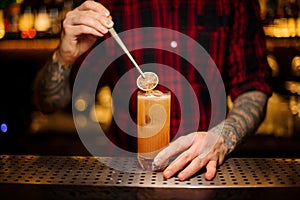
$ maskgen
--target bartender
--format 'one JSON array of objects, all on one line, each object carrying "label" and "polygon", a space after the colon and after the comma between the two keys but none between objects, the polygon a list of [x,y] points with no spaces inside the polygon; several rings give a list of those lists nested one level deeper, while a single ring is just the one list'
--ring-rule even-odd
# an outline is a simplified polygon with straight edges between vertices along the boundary
[{"label": "bartender", "polygon": [[[151,62],[160,63],[173,67],[187,79],[197,96],[201,115],[197,122],[198,128],[194,130],[184,129],[185,134],[175,140],[155,158],[155,164],[159,165],[173,156],[180,154],[163,172],[164,178],[170,178],[176,174],[179,180],[186,180],[203,168],[206,168],[205,179],[212,180],[216,174],[217,167],[223,163],[226,156],[230,153],[250,135],[254,133],[256,129],[264,118],[267,101],[271,94],[270,69],[267,63],[264,34],[261,25],[259,4],[257,0],[226,0],[204,0],[194,1],[172,0],[151,0],[146,1],[136,0],[101,0],[100,2],[86,1],[67,14],[63,22],[63,29],[60,43],[50,59],[38,74],[35,83],[35,101],[38,108],[45,113],[50,113],[64,108],[70,103],[72,82],[80,64],[89,51],[97,44],[108,37],[108,29],[113,27],[118,31],[123,31],[145,27],[158,27],[170,29],[184,34],[195,40],[204,47],[216,65],[222,77],[226,93],[231,99],[234,104],[227,114],[226,118],[209,128],[211,116],[209,95],[205,88],[205,84],[197,74],[194,68],[180,59],[160,50],[153,50],[151,54],[139,51],[135,57],[139,63]],[[124,67],[132,68],[132,64],[125,64],[121,67],[116,64],[129,62],[124,59],[109,68],[106,75],[113,86],[126,71]],[[176,133],[180,124],[187,125],[195,119],[181,119],[179,114],[172,110],[171,121],[171,138]],[[131,149],[133,142],[125,136],[117,137],[119,129],[114,129],[112,139],[121,146],[127,143]],[[183,94],[185,88],[176,81],[176,77],[169,77],[175,85],[176,91]],[[172,103],[172,108],[178,106],[174,97]],[[130,107],[135,116],[134,101]],[[186,105],[192,112],[195,105]],[[194,52],[196,59],[198,52]],[[158,32],[152,35],[159,36]],[[138,37],[133,39],[138,41]]]}]

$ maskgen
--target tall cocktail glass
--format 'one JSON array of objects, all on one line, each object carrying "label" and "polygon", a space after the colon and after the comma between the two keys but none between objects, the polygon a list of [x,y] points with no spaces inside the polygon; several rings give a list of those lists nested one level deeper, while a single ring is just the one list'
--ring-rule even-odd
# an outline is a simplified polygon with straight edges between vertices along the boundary
[{"label": "tall cocktail glass", "polygon": [[170,125],[171,93],[168,91],[166,92],[162,92],[158,90],[152,90],[147,92],[139,91],[137,95],[137,109],[138,141],[138,160],[141,166],[144,170],[151,171],[160,171],[165,168],[167,164],[160,166],[153,166],[152,163],[156,155],[164,148],[169,144],[170,140]]}]

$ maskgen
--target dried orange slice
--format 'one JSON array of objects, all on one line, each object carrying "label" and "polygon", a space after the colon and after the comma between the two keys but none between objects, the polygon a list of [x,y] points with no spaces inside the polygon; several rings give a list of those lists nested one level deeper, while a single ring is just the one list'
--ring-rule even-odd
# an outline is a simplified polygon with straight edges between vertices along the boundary
[{"label": "dried orange slice", "polygon": [[141,74],[138,78],[136,82],[139,89],[143,90],[144,91],[148,91],[152,90],[157,86],[159,81],[158,77],[155,73],[151,72],[145,72],[143,73],[145,77],[144,78]]}]

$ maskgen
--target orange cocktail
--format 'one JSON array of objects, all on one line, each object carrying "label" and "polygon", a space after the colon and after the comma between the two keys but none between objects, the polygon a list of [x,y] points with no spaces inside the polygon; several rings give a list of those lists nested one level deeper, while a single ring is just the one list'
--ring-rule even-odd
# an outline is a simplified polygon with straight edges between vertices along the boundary
[{"label": "orange cocktail", "polygon": [[168,145],[170,141],[170,116],[171,100],[171,96],[170,92],[162,92],[158,90],[151,90],[146,92],[139,91],[137,97],[137,108],[138,112],[137,116],[138,132],[138,160],[141,166],[144,170],[153,171],[160,170],[166,166],[160,166],[160,168],[154,167],[152,165],[153,160],[159,151]]}]

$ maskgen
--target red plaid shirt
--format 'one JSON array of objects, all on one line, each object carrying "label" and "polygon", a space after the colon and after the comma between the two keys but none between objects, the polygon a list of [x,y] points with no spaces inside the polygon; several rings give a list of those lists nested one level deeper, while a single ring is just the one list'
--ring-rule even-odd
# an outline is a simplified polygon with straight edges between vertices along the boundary
[{"label": "red plaid shirt", "polygon": [[[101,0],[102,4],[109,9],[113,18],[115,30],[119,32],[144,27],[160,27],[174,30],[187,35],[199,43],[209,54],[215,63],[224,81],[226,92],[233,100],[245,91],[258,90],[270,95],[271,91],[270,78],[270,70],[266,60],[265,41],[260,19],[259,3],[254,0],[146,0]],[[171,132],[172,138],[178,131],[179,124],[183,126],[179,134],[187,133],[199,130],[208,130],[211,117],[211,99],[205,82],[197,70],[188,62],[179,55],[174,53],[158,49],[136,49],[131,52],[138,64],[158,63],[173,67],[178,73],[164,74],[163,70],[158,69],[157,73],[160,79],[168,83],[176,92],[176,98],[172,95]],[[125,55],[119,58],[107,68],[102,78],[102,84],[108,84],[113,88],[123,74],[135,67]],[[197,109],[185,91],[184,84],[179,82],[178,74],[183,75],[193,89],[198,98],[199,106],[200,120],[195,121],[196,117],[191,114],[191,119],[182,119],[180,109],[182,99],[184,99],[188,110],[192,113]],[[130,144],[128,148],[135,148],[135,138],[125,133],[113,123],[110,139],[124,147]],[[182,46],[175,35],[162,36],[160,32],[153,32],[151,36],[155,37],[155,42],[169,45],[171,41],[177,42],[177,50]],[[124,43],[131,49],[134,49],[134,45],[144,41],[143,35],[135,35],[124,39]],[[129,122],[129,116],[124,112],[115,110],[115,115],[119,116],[124,127]],[[130,105],[131,118],[135,121],[136,117],[136,99],[132,97]],[[137,73],[129,79],[124,88],[136,87]],[[114,54],[114,48],[119,48],[117,43],[107,45],[107,55]],[[197,52],[192,52],[195,59],[201,59]],[[117,97],[122,98],[123,94],[119,93]],[[108,33],[102,40],[110,37]],[[195,122],[198,127],[192,127]],[[100,66],[96,64],[95,70]],[[166,42],[165,38],[171,38]],[[209,68],[205,71],[209,74]]]}]

